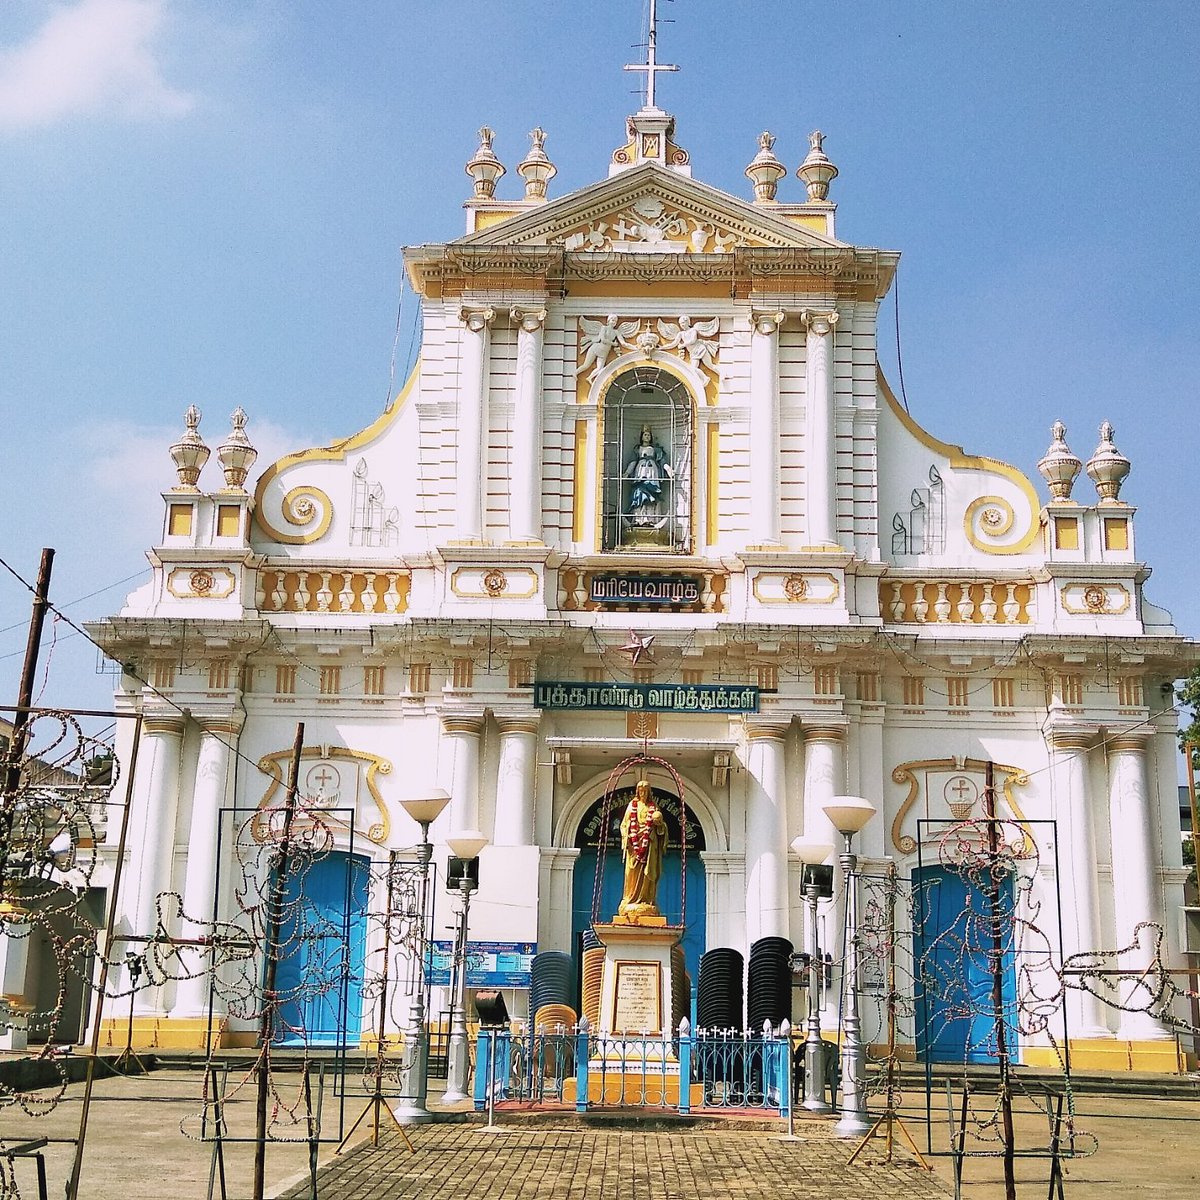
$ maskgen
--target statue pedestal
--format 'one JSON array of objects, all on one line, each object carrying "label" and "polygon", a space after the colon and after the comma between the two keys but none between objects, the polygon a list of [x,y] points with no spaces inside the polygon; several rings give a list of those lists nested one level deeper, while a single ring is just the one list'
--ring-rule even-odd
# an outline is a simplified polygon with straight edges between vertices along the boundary
[{"label": "statue pedestal", "polygon": [[[672,1026],[672,950],[683,937],[684,928],[668,926],[662,916],[644,916],[592,926],[605,951],[599,1017],[588,1065],[589,1103],[607,1105],[637,1104],[676,1107],[680,1101],[680,1066],[672,1044],[676,1031]],[[569,1080],[563,1096],[568,1103],[575,1102],[575,1080]],[[698,1103],[702,1088],[694,1084],[690,1090],[693,1103]]]},{"label": "statue pedestal", "polygon": [[682,939],[684,928],[667,926],[664,917],[652,916],[595,925],[594,930],[605,949],[598,1033],[641,1040],[644,1048],[638,1058],[659,1061],[672,1057],[672,948]]}]

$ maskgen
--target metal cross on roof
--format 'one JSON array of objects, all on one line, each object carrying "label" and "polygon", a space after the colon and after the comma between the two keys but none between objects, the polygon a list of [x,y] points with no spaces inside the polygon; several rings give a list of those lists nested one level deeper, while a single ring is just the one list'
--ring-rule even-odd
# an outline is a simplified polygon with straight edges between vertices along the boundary
[{"label": "metal cross on roof", "polygon": [[625,65],[624,70],[646,72],[646,91],[645,108],[656,108],[655,97],[655,77],[658,72],[675,72],[679,70],[679,66],[658,64],[656,58],[657,21],[656,10],[656,0],[648,0],[649,9],[648,22],[647,61],[643,63]]}]

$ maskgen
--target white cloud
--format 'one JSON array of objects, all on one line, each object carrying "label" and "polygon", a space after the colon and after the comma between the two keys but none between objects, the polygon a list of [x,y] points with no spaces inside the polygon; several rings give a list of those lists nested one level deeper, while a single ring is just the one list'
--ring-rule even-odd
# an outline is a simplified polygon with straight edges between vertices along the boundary
[{"label": "white cloud", "polygon": [[0,51],[0,131],[13,132],[46,127],[80,116],[107,115],[136,118],[183,115],[193,107],[193,97],[170,86],[162,77],[162,36],[167,16],[167,0],[79,0],[67,6],[57,5],[44,22],[23,44]]}]

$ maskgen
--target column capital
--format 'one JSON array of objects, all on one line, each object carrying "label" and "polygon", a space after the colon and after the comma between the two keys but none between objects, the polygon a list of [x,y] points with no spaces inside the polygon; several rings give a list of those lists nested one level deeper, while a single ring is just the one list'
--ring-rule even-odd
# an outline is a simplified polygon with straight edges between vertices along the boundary
[{"label": "column capital", "polygon": [[447,716],[443,715],[441,719],[443,731],[449,734],[464,734],[478,737],[482,733],[483,723],[483,715],[459,715]]},{"label": "column capital", "polygon": [[531,334],[537,332],[543,327],[547,317],[547,311],[545,307],[534,309],[525,309],[515,306],[510,309],[510,318],[521,330]]},{"label": "column capital", "polygon": [[186,720],[182,714],[170,713],[146,713],[143,718],[143,732],[148,735],[169,735],[178,736],[182,734]]},{"label": "column capital", "polygon": [[1147,750],[1152,735],[1148,732],[1129,732],[1113,735],[1106,739],[1105,745],[1110,753],[1130,753],[1141,754]]},{"label": "column capital", "polygon": [[203,733],[219,736],[223,735],[236,736],[242,729],[245,719],[239,714],[228,714],[207,716],[200,714],[193,714]]},{"label": "column capital", "polygon": [[809,310],[805,309],[801,313],[801,319],[804,326],[810,333],[822,336],[832,333],[839,320],[838,310],[824,311]]},{"label": "column capital", "polygon": [[844,742],[846,735],[846,727],[841,725],[810,725],[804,724],[802,728],[802,734],[805,744],[824,741],[839,743]]},{"label": "column capital", "polygon": [[746,736],[749,741],[762,740],[783,740],[786,736],[790,726],[790,722],[777,720],[765,720],[751,721],[747,720],[744,725]]},{"label": "column capital", "polygon": [[1048,745],[1054,750],[1073,751],[1086,751],[1092,747],[1097,731],[1093,729],[1069,728],[1051,728],[1046,732],[1045,737]]},{"label": "column capital", "polygon": [[753,332],[757,333],[763,336],[774,336],[786,320],[787,314],[780,310],[770,311],[751,310],[750,321]]},{"label": "column capital", "polygon": [[509,716],[497,714],[496,719],[498,728],[501,736],[512,734],[537,734],[540,727],[540,714],[522,715],[513,715]]},{"label": "column capital", "polygon": [[475,333],[481,333],[494,322],[496,315],[495,309],[491,307],[473,307],[463,306],[460,310],[459,316],[466,327]]}]

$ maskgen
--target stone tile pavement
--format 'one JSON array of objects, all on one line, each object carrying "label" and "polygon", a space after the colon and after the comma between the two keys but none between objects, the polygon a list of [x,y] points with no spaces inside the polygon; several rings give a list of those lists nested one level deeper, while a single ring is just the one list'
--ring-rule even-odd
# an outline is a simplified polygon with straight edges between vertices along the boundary
[{"label": "stone tile pavement", "polygon": [[[898,1161],[886,1165],[880,1154],[864,1155],[851,1169],[846,1164],[851,1148],[832,1135],[826,1122],[797,1123],[797,1141],[786,1141],[771,1132],[733,1128],[670,1132],[580,1127],[546,1128],[510,1124],[490,1133],[480,1124],[432,1125],[408,1130],[416,1152],[410,1154],[399,1135],[389,1130],[378,1148],[363,1143],[320,1172],[320,1200],[378,1200],[400,1196],[417,1200],[613,1200],[705,1200],[709,1198],[770,1197],[774,1200],[855,1200],[943,1198],[948,1194],[937,1178]],[[283,1193],[287,1200],[305,1200],[310,1194],[306,1182]]]}]

